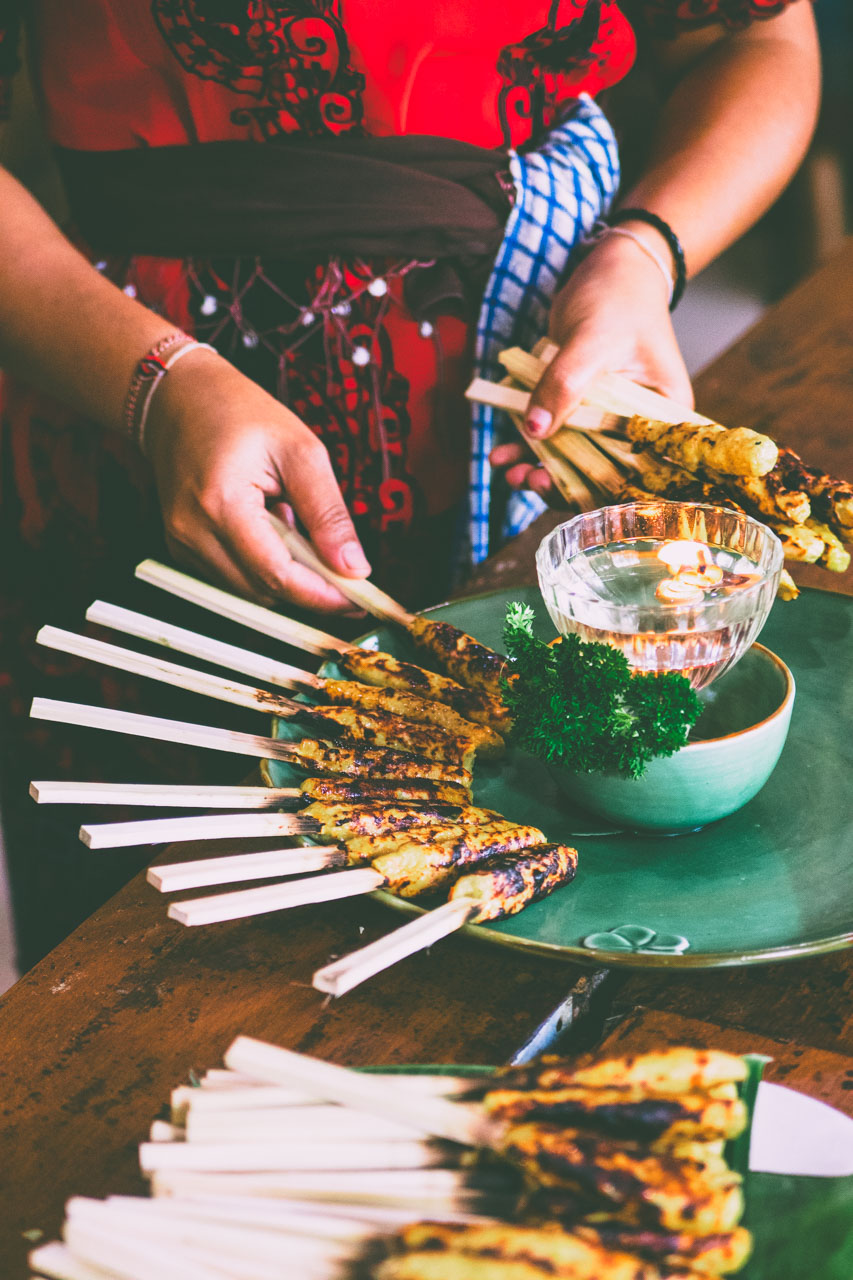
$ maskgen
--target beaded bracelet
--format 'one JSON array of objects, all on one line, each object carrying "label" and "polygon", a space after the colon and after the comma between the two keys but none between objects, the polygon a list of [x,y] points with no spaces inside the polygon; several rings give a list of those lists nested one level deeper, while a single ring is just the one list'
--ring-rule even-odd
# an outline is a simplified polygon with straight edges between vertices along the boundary
[{"label": "beaded bracelet", "polygon": [[686,284],[686,263],[683,248],[678,237],[670,225],[658,215],[644,208],[626,207],[611,213],[608,218],[608,225],[615,228],[618,224],[628,221],[640,221],[652,226],[664,238],[671,252],[675,271],[672,293],[669,306],[672,312],[682,297]]},{"label": "beaded bracelet", "polygon": [[158,384],[177,361],[191,351],[201,349],[215,352],[215,348],[205,343],[200,343],[181,330],[175,330],[157,342],[138,362],[131,379],[123,409],[123,422],[128,435],[144,453],[144,431],[152,399]]}]

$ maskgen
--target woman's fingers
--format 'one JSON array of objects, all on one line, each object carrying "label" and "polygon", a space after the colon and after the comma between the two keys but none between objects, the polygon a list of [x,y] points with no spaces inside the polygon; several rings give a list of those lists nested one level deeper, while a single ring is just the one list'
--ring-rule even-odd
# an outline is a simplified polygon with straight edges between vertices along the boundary
[{"label": "woman's fingers", "polygon": [[496,467],[508,467],[524,459],[533,457],[530,450],[522,441],[496,445],[489,455],[489,462]]},{"label": "woman's fingers", "polygon": [[539,382],[532,392],[525,420],[525,431],[532,437],[540,439],[552,434],[580,402],[589,385],[607,366],[607,348],[598,329],[579,326],[548,365]]},{"label": "woman's fingers", "polygon": [[333,472],[328,452],[321,443],[312,439],[309,445],[300,449],[294,466],[290,459],[284,479],[289,501],[305,528],[308,537],[324,561],[337,572],[350,578],[363,578],[369,575],[371,567],[362,549]]}]

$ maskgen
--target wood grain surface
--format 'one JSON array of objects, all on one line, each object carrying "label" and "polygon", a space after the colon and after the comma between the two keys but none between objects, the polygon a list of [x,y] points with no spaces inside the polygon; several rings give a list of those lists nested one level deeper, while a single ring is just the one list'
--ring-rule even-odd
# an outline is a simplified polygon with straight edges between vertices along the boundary
[{"label": "wood grain surface", "polygon": [[[138,876],[14,987],[0,1002],[0,1277],[24,1280],[28,1232],[56,1235],[67,1196],[142,1191],[135,1150],[174,1086],[192,1070],[217,1065],[232,1036],[241,1031],[351,1065],[373,1062],[505,1061],[564,997],[581,970],[452,937],[334,1003],[312,990],[309,976],[318,965],[387,930],[390,914],[373,901],[344,902],[192,931],[166,920],[164,900]],[[721,972],[621,974],[610,982],[606,1046],[620,1051],[679,1041],[772,1053],[768,1074],[853,1114],[853,964],[850,952],[764,967]],[[784,301],[696,381],[697,406],[724,422],[759,427],[828,469],[853,477],[853,243],[843,254]],[[477,573],[468,591],[532,580],[532,549],[559,516],[550,514]],[[798,579],[832,589],[853,590],[853,577],[800,569]]]}]

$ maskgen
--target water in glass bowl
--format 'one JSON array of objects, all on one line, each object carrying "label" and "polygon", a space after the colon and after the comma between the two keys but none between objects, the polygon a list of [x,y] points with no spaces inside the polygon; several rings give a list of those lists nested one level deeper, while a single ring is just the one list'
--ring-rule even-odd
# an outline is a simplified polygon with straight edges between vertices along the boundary
[{"label": "water in glass bowl", "polygon": [[[553,572],[553,592],[546,598],[551,616],[560,633],[576,632],[585,640],[606,642],[621,649],[634,669],[645,672],[676,671],[686,676],[695,688],[706,686],[737,659],[757,628],[748,589],[762,582],[763,575],[757,563],[737,551],[703,543],[639,537],[585,548],[569,558]],[[744,608],[739,610],[737,598],[742,592]]]}]

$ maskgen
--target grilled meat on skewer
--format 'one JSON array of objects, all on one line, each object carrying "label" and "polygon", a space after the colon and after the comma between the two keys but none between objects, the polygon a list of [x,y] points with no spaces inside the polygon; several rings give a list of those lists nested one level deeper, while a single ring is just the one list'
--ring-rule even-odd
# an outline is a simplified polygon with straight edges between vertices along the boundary
[{"label": "grilled meat on skewer", "polygon": [[656,452],[693,473],[709,468],[726,475],[761,476],[770,471],[777,461],[778,451],[776,444],[768,437],[746,428],[727,428],[715,423],[704,425],[689,422],[678,424],[667,423],[635,415],[626,424],[626,433],[633,442],[649,445]]},{"label": "grilled meat on skewer", "polygon": [[405,1228],[399,1236],[400,1245],[409,1252],[393,1257],[381,1265],[377,1272],[378,1280],[481,1280],[540,1280],[544,1277],[568,1277],[572,1280],[654,1280],[660,1280],[660,1272],[654,1265],[553,1227],[530,1227],[500,1222],[465,1224],[424,1222]]},{"label": "grilled meat on skewer", "polygon": [[498,1082],[496,1092],[503,1090],[553,1090],[573,1086],[627,1090],[634,1096],[668,1097],[717,1089],[744,1081],[747,1076],[747,1067],[742,1057],[724,1051],[673,1047],[657,1051],[603,1059],[591,1054],[571,1060],[545,1055],[529,1065],[513,1066],[499,1070],[495,1078]]},{"label": "grilled meat on skewer", "polygon": [[445,704],[465,718],[487,726],[497,733],[506,733],[510,726],[509,713],[497,696],[479,689],[467,689],[456,681],[426,670],[415,664],[400,661],[390,654],[354,648],[335,657],[337,664],[347,675],[365,683],[394,689]]},{"label": "grilled meat on skewer", "polygon": [[470,803],[470,788],[456,783],[431,781],[422,779],[404,780],[375,780],[371,778],[323,777],[313,777],[302,780],[299,787],[301,794],[312,801],[340,802],[350,804],[361,803],[372,804],[388,802],[392,803],[433,804],[441,803],[466,806]]},{"label": "grilled meat on skewer", "polygon": [[545,1187],[562,1187],[613,1205],[613,1216],[628,1223],[651,1224],[670,1230],[708,1234],[731,1231],[741,1219],[743,1200],[739,1176],[730,1170],[722,1157],[711,1154],[697,1159],[699,1144],[690,1144],[691,1158],[683,1158],[671,1152],[650,1155],[648,1148],[616,1139],[604,1139],[566,1129],[556,1124],[532,1123],[512,1127],[504,1137],[501,1151],[536,1183]]},{"label": "grilled meat on skewer", "polygon": [[448,623],[416,615],[409,627],[409,632],[417,645],[425,649],[451,677],[469,689],[482,690],[500,701],[501,695],[501,678],[507,660],[495,651],[480,643],[471,636]]},{"label": "grilled meat on skewer", "polygon": [[[479,864],[491,858],[546,843],[545,836],[536,828],[497,821],[478,828],[464,830],[462,835],[448,840],[420,841],[413,833],[405,846],[388,853],[382,853],[370,859],[374,869],[385,878],[387,887],[394,893],[408,899],[429,892],[453,879],[461,869]],[[363,849],[365,858],[370,858],[368,847],[358,842],[348,842],[347,851],[350,856]]]},{"label": "grilled meat on skewer", "polygon": [[482,923],[516,914],[526,906],[548,895],[574,878],[578,859],[577,849],[555,844],[543,844],[528,848],[520,855],[507,855],[491,858],[485,866],[460,877],[450,891],[449,900],[467,898],[478,903],[478,909],[468,918],[468,923]]},{"label": "grilled meat on skewer", "polygon": [[451,735],[473,739],[479,754],[484,758],[496,757],[503,753],[505,745],[501,736],[486,724],[466,719],[446,704],[394,688],[383,688],[360,682],[318,678],[318,686],[331,703],[357,707],[370,713],[390,713],[413,723],[433,725]]},{"label": "grilled meat on skewer", "polygon": [[480,826],[488,822],[501,820],[501,815],[495,811],[468,805],[454,805],[445,803],[425,804],[419,806],[403,804],[367,805],[315,802],[302,811],[302,816],[315,819],[319,825],[319,830],[326,838],[342,838],[404,832],[434,822],[443,822],[464,826]]},{"label": "grilled meat on skewer", "polygon": [[836,530],[844,535],[853,532],[853,486],[807,466],[795,451],[783,446],[779,451],[779,457],[776,468],[784,477],[789,486],[802,488],[811,498],[814,514],[820,519],[836,526]]},{"label": "grilled meat on skewer", "polygon": [[293,754],[297,762],[307,768],[312,767],[328,773],[372,779],[428,780],[453,783],[465,788],[470,797],[471,773],[460,766],[424,760],[412,754],[392,750],[340,744],[333,746],[310,738],[293,744]]},{"label": "grilled meat on skewer", "polygon": [[654,1142],[658,1150],[686,1141],[709,1141],[734,1138],[742,1132],[747,1122],[746,1107],[740,1098],[714,1098],[704,1094],[683,1093],[674,1098],[650,1097],[641,1089],[589,1088],[579,1084],[549,1089],[490,1090],[483,1103],[489,1113],[509,1121],[559,1121],[580,1129],[593,1128],[601,1132],[618,1134],[628,1139]]},{"label": "grilled meat on skewer", "polygon": [[316,732],[328,736],[325,731],[330,727],[354,741],[364,741],[375,745],[409,752],[426,759],[459,763],[469,770],[473,767],[476,745],[473,739],[450,734],[442,729],[415,724],[387,712],[370,713],[348,706],[306,707],[304,718],[311,722]]},{"label": "grilled meat on skewer", "polygon": [[745,1264],[751,1252],[752,1242],[750,1232],[741,1226],[729,1232],[700,1236],[687,1233],[663,1233],[610,1223],[599,1223],[595,1225],[571,1224],[571,1229],[578,1237],[603,1248],[633,1253],[667,1270],[696,1268],[703,1276],[716,1276],[740,1270]]}]

